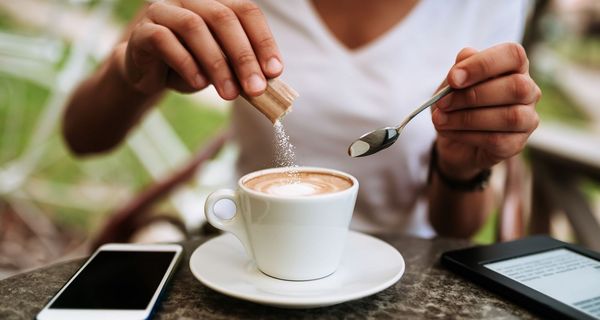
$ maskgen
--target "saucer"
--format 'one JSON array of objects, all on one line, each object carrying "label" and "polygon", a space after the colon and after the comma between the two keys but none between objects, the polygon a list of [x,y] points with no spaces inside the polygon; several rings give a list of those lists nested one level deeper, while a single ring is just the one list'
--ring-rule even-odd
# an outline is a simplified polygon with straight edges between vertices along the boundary
[{"label": "saucer", "polygon": [[195,250],[190,259],[190,268],[193,274],[201,283],[214,290],[229,296],[262,304],[288,308],[310,308],[328,306],[365,297],[381,291],[396,283],[404,273],[405,265],[402,255],[390,245],[376,238],[361,233],[349,231],[345,251],[338,269],[331,275],[321,279],[306,281],[289,281],[272,278],[259,271],[252,260],[248,257],[240,241],[233,234],[225,234],[209,240]]}]

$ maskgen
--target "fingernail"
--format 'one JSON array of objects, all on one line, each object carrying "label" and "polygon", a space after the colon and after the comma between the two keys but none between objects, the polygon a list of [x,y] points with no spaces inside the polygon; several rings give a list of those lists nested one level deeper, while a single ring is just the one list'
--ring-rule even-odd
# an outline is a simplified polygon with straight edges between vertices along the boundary
[{"label": "fingernail", "polygon": [[246,82],[246,89],[252,93],[257,93],[263,91],[266,87],[266,81],[258,75],[256,74],[252,74],[248,79]]},{"label": "fingernail", "polygon": [[434,122],[438,125],[443,125],[447,123],[448,119],[448,117],[446,113],[440,110],[436,110],[436,111],[434,114]]},{"label": "fingernail", "polygon": [[194,81],[195,82],[195,86],[197,89],[201,89],[207,86],[208,84],[208,82],[206,78],[199,74],[196,74]]},{"label": "fingernail", "polygon": [[224,93],[227,97],[234,98],[238,93],[237,89],[233,81],[228,79],[228,80],[225,81],[223,85],[223,91]]},{"label": "fingernail", "polygon": [[452,77],[454,82],[457,86],[461,86],[466,82],[467,78],[467,74],[465,70],[461,69],[456,69],[453,73]]},{"label": "fingernail", "polygon": [[274,58],[269,59],[266,65],[266,68],[269,73],[273,73],[274,74],[279,73],[282,69],[283,66],[282,65],[278,58],[272,57]]}]

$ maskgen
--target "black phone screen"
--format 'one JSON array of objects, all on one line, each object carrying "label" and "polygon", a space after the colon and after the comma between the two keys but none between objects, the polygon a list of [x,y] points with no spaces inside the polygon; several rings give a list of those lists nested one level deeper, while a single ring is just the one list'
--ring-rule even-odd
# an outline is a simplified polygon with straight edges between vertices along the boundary
[{"label": "black phone screen", "polygon": [[51,305],[49,309],[118,309],[122,310],[135,309],[145,310],[148,305],[175,256],[175,252],[159,251],[100,251],[77,276]]}]

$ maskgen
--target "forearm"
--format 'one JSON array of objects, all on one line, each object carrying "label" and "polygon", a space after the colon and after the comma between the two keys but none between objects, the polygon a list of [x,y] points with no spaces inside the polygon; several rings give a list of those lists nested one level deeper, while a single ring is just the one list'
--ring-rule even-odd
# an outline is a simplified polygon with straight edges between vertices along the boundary
[{"label": "forearm", "polygon": [[120,70],[125,52],[125,43],[116,47],[113,53],[105,63],[89,78],[80,85],[70,99],[65,111],[63,122],[63,135],[71,150],[78,154],[89,154],[109,150],[123,140],[129,130],[139,119],[142,115],[160,96],[161,92],[150,95],[138,91],[126,81],[123,74]]},{"label": "forearm", "polygon": [[446,185],[440,178],[435,169],[432,173],[428,194],[429,200],[429,215],[430,223],[439,235],[466,238],[472,236],[484,223],[487,216],[493,208],[494,202],[493,189],[488,186],[484,190],[468,191],[462,191],[453,189]]}]

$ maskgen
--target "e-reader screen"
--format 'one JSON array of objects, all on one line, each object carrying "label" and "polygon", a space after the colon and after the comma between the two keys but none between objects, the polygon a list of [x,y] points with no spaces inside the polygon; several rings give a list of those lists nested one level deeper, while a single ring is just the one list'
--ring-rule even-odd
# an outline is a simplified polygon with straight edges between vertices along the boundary
[{"label": "e-reader screen", "polygon": [[489,269],[561,302],[595,318],[600,319],[600,261],[594,259],[565,248],[561,248],[490,263],[482,264]]}]

